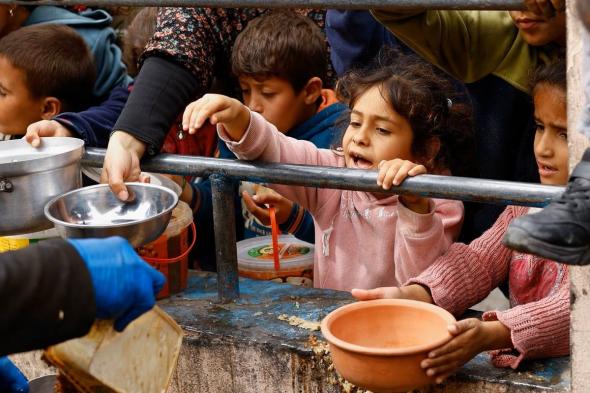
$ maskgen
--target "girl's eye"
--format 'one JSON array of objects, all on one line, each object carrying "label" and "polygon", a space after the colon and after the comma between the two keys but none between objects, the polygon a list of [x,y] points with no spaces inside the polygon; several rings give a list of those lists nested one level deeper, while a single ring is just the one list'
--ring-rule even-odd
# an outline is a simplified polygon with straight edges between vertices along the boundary
[{"label": "girl's eye", "polygon": [[276,93],[272,92],[263,92],[265,91],[261,92],[262,96],[269,98],[270,98],[276,95]]},{"label": "girl's eye", "polygon": [[568,137],[567,139],[567,132],[565,131],[560,131],[562,132],[558,132],[558,137],[563,139],[567,141]]},{"label": "girl's eye", "polygon": [[540,123],[536,123],[535,125],[536,129],[536,132],[543,132],[544,130],[544,125]]},{"label": "girl's eye", "polygon": [[351,121],[350,124],[351,127],[357,128],[361,126],[361,123],[357,121]]},{"label": "girl's eye", "polygon": [[388,130],[383,128],[378,128],[376,129],[379,134],[383,135],[387,135],[391,134],[391,131]]}]

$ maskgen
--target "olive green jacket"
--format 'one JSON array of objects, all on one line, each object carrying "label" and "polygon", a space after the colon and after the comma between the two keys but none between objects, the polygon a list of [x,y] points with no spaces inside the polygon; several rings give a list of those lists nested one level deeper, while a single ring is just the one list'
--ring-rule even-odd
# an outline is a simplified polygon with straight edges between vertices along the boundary
[{"label": "olive green jacket", "polygon": [[397,37],[428,61],[460,80],[467,83],[476,81],[490,74],[496,75],[518,89],[527,92],[530,73],[539,65],[549,63],[559,55],[560,47],[554,44],[537,47],[531,46],[524,41],[507,11],[434,11],[400,12],[373,10],[373,15]]}]

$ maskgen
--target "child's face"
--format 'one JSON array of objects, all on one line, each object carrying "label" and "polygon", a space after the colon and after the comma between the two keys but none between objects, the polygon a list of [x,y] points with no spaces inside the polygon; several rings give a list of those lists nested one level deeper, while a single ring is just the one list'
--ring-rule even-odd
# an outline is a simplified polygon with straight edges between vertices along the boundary
[{"label": "child's face", "polygon": [[28,88],[25,82],[25,76],[23,72],[15,67],[4,57],[0,55],[0,133],[11,135],[24,135],[29,124],[37,121],[42,120],[43,106],[43,99],[35,99],[31,96]]},{"label": "child's face", "polygon": [[553,18],[547,18],[543,15],[534,13],[530,11],[510,11],[511,16],[520,33],[525,41],[532,46],[541,46],[550,43],[556,43],[560,45],[565,45],[566,35],[566,29],[565,12],[558,12]]},{"label": "child's face", "polygon": [[534,143],[534,151],[539,170],[540,179],[543,184],[554,185],[565,185],[568,180],[568,158],[567,125],[566,96],[565,92],[559,88],[548,84],[538,84],[534,91],[534,96],[536,131]]},{"label": "child's face", "polygon": [[347,168],[376,169],[382,160],[391,160],[397,158],[415,161],[411,151],[413,136],[413,131],[407,119],[396,113],[381,95],[380,86],[375,86],[368,90],[358,98],[352,109],[350,123],[344,135],[342,144]]},{"label": "child's face", "polygon": [[280,132],[286,133],[300,123],[306,120],[314,114],[316,110],[315,101],[311,105],[308,101],[305,89],[297,94],[289,81],[278,77],[270,77],[262,79],[249,76],[240,76],[239,83],[242,90],[243,103],[253,111],[259,113],[268,121],[277,127]]}]

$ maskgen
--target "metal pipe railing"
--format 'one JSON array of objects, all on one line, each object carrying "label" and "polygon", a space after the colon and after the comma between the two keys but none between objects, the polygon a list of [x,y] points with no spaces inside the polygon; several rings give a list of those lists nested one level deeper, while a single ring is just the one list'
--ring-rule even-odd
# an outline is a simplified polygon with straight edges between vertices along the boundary
[{"label": "metal pipe railing", "polygon": [[[324,188],[344,189],[395,194],[405,194],[410,193],[429,197],[505,205],[543,206],[563,192],[564,188],[538,184],[433,175],[423,175],[413,178],[409,178],[401,185],[386,191],[376,185],[377,171],[303,165],[280,164],[165,154],[142,161],[142,169],[152,172],[199,176],[217,173],[239,179],[248,179],[261,182]],[[101,167],[106,149],[88,148],[82,161],[87,165]]]},{"label": "metal pipe railing", "polygon": [[[235,179],[247,179],[261,182],[325,188],[345,189],[396,194],[411,193],[431,197],[488,203],[541,206],[562,193],[564,188],[534,184],[446,176],[426,175],[406,179],[403,184],[388,191],[382,190],[376,183],[377,171],[301,165],[279,164],[165,154],[142,161],[142,169],[153,172],[198,176],[211,175],[216,256],[218,276],[218,297],[221,302],[228,302],[239,298],[239,291],[234,210]],[[82,160],[83,164],[98,167],[102,166],[106,149],[88,148]]]},{"label": "metal pipe railing", "polygon": [[[81,2],[89,6],[161,6],[194,7],[235,8],[306,8],[329,9],[368,9],[372,8],[389,9],[438,9],[442,10],[449,9],[490,10],[515,10],[525,8],[522,0],[275,0],[271,1],[265,0],[86,0]],[[0,4],[11,4],[32,6],[37,5],[56,5],[60,6],[81,4],[80,0],[0,0]]]}]

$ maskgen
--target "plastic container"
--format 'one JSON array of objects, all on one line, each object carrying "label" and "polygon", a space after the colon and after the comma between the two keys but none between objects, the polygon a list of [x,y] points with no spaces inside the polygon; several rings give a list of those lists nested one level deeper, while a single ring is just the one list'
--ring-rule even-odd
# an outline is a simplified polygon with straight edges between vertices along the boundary
[{"label": "plastic container", "polygon": [[[166,276],[167,280],[166,284],[157,296],[158,300],[183,291],[187,286],[187,281],[190,251],[194,245],[196,238],[196,231],[193,222],[193,218],[192,211],[186,203],[179,201],[177,206],[172,212],[172,217],[164,233],[156,240],[137,249],[139,255],[145,260]],[[191,239],[189,228],[193,227],[193,234]]]},{"label": "plastic container", "polygon": [[166,392],[176,365],[182,342],[183,332],[176,322],[167,314],[156,306],[150,311],[142,315],[127,326],[123,332],[119,333],[114,330],[112,321],[104,320],[96,321],[86,336],[68,341],[48,348],[43,355],[53,365],[57,367],[66,378],[79,392],[156,393]]},{"label": "plastic container", "polygon": [[55,228],[53,228],[46,230],[27,234],[8,236],[4,237],[0,237],[0,253],[10,251],[16,250],[28,247],[29,245],[37,243],[44,240],[56,238],[60,238],[59,234]]},{"label": "plastic container", "polygon": [[291,235],[281,235],[279,238],[279,250],[280,268],[277,272],[274,267],[272,241],[270,236],[258,237],[244,240],[237,243],[238,264],[239,274],[244,277],[261,280],[271,280],[275,279],[292,284],[308,286],[312,286],[313,281],[314,245],[300,240]]}]

